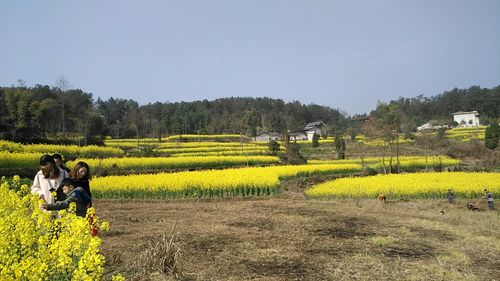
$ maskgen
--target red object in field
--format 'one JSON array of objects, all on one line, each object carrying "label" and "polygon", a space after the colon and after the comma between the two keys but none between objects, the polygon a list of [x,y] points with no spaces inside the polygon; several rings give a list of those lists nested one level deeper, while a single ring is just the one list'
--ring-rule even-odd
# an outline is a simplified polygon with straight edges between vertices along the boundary
[{"label": "red object in field", "polygon": [[90,234],[95,237],[98,233],[98,228],[96,223],[94,219],[94,215],[89,215],[88,217],[88,221],[91,228]]},{"label": "red object in field", "polygon": [[98,232],[98,228],[96,227],[92,227],[91,231],[91,235],[94,237],[97,236]]},{"label": "red object in field", "polygon": [[384,194],[380,194],[378,197],[378,200],[383,201],[385,203],[386,202],[386,198]]}]

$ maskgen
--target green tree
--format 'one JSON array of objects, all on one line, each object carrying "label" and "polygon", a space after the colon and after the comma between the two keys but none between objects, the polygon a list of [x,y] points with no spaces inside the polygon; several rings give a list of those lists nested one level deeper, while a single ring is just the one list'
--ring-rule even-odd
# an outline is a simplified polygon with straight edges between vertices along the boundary
[{"label": "green tree", "polygon": [[314,132],[312,139],[312,147],[319,147],[319,141],[320,135],[315,133]]},{"label": "green tree", "polygon": [[269,150],[270,154],[276,156],[280,150],[280,145],[277,141],[273,140],[271,140],[268,145],[269,146]]},{"label": "green tree", "polygon": [[341,137],[340,134],[336,134],[335,136],[334,143],[337,153],[337,159],[345,159],[346,144],[345,141],[344,137]]},{"label": "green tree", "polygon": [[485,131],[485,145],[487,148],[491,150],[491,157],[492,165],[494,165],[494,150],[498,147],[500,138],[500,127],[497,122],[494,122],[488,126]]},{"label": "green tree", "polygon": [[300,152],[300,145],[296,143],[289,143],[288,146],[286,153],[282,159],[285,162],[289,164],[295,165],[299,165],[306,164],[307,160],[304,158]]},{"label": "green tree", "polygon": [[352,142],[355,142],[356,140],[356,132],[354,128],[351,128],[350,133],[350,137]]},{"label": "green tree", "polygon": [[98,98],[96,106],[98,112],[106,121],[107,127],[109,128],[114,138],[123,138],[136,136],[136,132],[129,117],[131,115],[131,111],[136,111],[139,106],[138,103],[132,100],[120,99],[109,98],[106,102]]},{"label": "green tree", "polygon": [[437,128],[437,136],[438,140],[442,141],[443,140],[444,140],[446,132],[447,131],[443,128],[439,128],[438,130]]},{"label": "green tree", "polygon": [[[392,144],[395,143],[396,145],[396,163],[395,172],[398,173],[400,165],[399,156],[399,135],[404,124],[407,119],[406,115],[399,104],[395,103],[391,103],[387,104],[380,103],[377,107],[377,118],[380,125],[387,130],[388,134],[385,136],[389,143],[389,147],[392,151]],[[390,165],[391,172],[393,172],[392,167],[392,153],[389,161]]]}]

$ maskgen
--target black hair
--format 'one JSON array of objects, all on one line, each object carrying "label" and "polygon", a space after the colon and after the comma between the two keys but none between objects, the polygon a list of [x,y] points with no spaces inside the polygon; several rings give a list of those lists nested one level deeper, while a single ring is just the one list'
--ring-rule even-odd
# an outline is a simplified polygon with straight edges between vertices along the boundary
[{"label": "black hair", "polygon": [[55,163],[54,158],[50,155],[44,154],[46,155],[42,155],[39,161],[40,166],[44,166],[48,164],[51,164],[53,168],[54,175],[57,177],[59,177],[60,171],[56,164]]},{"label": "black hair", "polygon": [[63,160],[63,156],[62,155],[58,153],[54,153],[52,156],[52,158],[57,159],[59,159],[61,161]]},{"label": "black hair", "polygon": [[39,161],[40,165],[43,166],[49,163],[56,165],[55,164],[55,162],[53,157],[49,155],[42,155]]},{"label": "black hair", "polygon": [[74,186],[74,181],[70,178],[64,178],[61,182],[60,186]]},{"label": "black hair", "polygon": [[[92,179],[91,178],[90,168],[88,164],[86,162],[80,161],[76,163],[71,174],[70,174],[73,179],[88,180]],[[87,170],[85,175],[81,178],[78,178],[78,171],[80,168],[84,168]]]}]

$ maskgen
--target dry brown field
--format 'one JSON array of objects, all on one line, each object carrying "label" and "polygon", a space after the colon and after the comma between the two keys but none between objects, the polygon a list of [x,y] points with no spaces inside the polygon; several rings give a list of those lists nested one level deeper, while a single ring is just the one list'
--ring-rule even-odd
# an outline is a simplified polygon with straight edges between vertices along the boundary
[{"label": "dry brown field", "polygon": [[[390,201],[385,204],[375,199],[351,200],[309,200],[304,198],[300,181],[294,181],[278,197],[252,198],[161,200],[96,200],[94,205],[101,218],[110,222],[111,231],[103,234],[102,253],[107,257],[106,278],[119,272],[128,280],[500,280],[500,211],[488,211],[483,201],[481,212],[473,212],[465,208],[466,201],[460,200],[453,206],[442,200]],[[175,274],[165,274],[145,265],[142,261],[149,246],[162,241],[163,233],[168,238],[174,234],[178,253]]]}]

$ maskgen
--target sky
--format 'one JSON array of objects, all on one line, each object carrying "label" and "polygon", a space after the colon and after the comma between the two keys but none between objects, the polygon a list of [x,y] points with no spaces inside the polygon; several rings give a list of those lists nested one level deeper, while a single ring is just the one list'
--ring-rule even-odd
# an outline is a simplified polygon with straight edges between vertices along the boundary
[{"label": "sky", "polygon": [[71,86],[93,94],[94,99],[122,98],[135,100],[139,103],[190,101],[228,97],[266,97],[329,106],[349,115],[367,113],[376,108],[377,102],[387,102],[401,97],[434,96],[453,89],[475,86],[490,88],[500,85],[500,0],[344,0],[246,0],[175,1],[163,0],[132,1],[128,0],[58,0],[35,1],[0,0],[0,86],[18,85],[19,78],[30,87],[38,84],[56,86],[62,78]]}]

